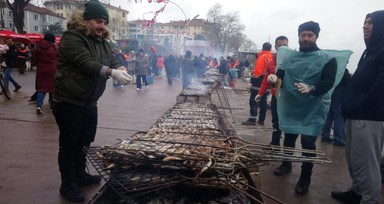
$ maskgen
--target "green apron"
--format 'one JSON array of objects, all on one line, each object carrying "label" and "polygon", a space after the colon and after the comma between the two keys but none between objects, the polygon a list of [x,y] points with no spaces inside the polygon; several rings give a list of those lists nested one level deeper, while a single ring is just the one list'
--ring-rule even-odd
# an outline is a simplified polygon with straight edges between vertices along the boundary
[{"label": "green apron", "polygon": [[[277,108],[279,120],[279,127],[284,133],[295,134],[308,135],[317,137],[320,133],[325,122],[330,105],[332,92],[341,80],[352,52],[348,50],[339,51],[335,50],[320,50],[306,53],[295,51],[287,47],[280,47],[277,54],[277,69],[285,70],[284,80],[283,80],[281,89],[277,97]],[[322,71],[325,65],[333,58],[336,58],[337,64],[337,72],[334,85],[327,93],[321,96],[315,96],[311,94],[301,94],[294,85],[294,83],[304,83],[308,85],[315,85],[321,78]]]}]

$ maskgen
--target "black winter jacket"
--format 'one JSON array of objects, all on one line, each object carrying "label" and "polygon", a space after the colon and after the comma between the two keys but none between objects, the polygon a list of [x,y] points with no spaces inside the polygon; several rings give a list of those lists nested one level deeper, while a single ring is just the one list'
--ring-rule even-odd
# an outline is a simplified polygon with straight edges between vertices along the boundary
[{"label": "black winter jacket", "polygon": [[350,119],[361,120],[384,121],[384,27],[382,26],[384,23],[384,10],[367,15],[372,18],[373,26],[373,32],[369,41],[370,42],[366,42],[367,46],[358,64],[358,67],[347,85],[343,98],[342,107],[344,117]]}]

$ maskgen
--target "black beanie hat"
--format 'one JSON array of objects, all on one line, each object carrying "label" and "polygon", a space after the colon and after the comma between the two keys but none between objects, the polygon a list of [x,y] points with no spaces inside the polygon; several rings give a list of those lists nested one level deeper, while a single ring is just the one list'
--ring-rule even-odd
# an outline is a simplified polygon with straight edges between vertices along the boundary
[{"label": "black beanie hat", "polygon": [[107,9],[97,0],[89,0],[85,5],[85,10],[83,14],[83,18],[86,20],[88,20],[98,18],[105,19],[107,22],[108,24],[109,20],[109,15]]},{"label": "black beanie hat", "polygon": [[191,51],[187,50],[186,53],[185,57],[186,56],[187,57],[191,57],[192,54]]},{"label": "black beanie hat", "polygon": [[300,25],[298,29],[298,34],[299,34],[304,31],[312,31],[316,36],[318,38],[320,30],[319,24],[313,21],[309,21],[307,22],[306,22]]},{"label": "black beanie hat", "polygon": [[44,36],[44,40],[50,42],[55,43],[55,36],[51,33],[46,33]]}]

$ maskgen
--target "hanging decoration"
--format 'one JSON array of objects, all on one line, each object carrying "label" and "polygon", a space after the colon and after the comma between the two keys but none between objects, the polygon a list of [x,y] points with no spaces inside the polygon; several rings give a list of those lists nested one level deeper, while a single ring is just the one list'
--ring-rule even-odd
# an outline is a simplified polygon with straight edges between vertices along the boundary
[{"label": "hanging decoration", "polygon": [[168,3],[169,2],[165,2],[165,4],[162,8],[155,12],[154,17],[150,20],[146,22],[141,26],[145,28],[150,28],[151,25],[156,21],[156,17],[157,17],[159,13],[163,12]]}]

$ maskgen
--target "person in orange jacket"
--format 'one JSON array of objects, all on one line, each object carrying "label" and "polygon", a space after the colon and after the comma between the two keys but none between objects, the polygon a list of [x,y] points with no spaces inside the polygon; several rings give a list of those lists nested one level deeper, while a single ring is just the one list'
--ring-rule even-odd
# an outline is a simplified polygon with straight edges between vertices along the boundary
[{"label": "person in orange jacket", "polygon": [[213,58],[210,62],[209,64],[210,68],[215,69],[218,67],[218,62],[216,58]]},{"label": "person in orange jacket", "polygon": [[266,117],[267,104],[267,100],[268,92],[261,97],[260,101],[256,102],[255,98],[259,91],[260,86],[265,76],[266,71],[265,71],[267,63],[272,60],[272,55],[271,50],[272,46],[270,42],[265,42],[262,47],[262,51],[258,55],[253,71],[253,73],[250,82],[251,82],[249,103],[250,107],[250,115],[247,121],[246,121],[241,124],[246,125],[256,125],[257,115],[257,107],[260,106],[259,118],[258,122],[260,125],[264,125],[265,115]]},{"label": "person in orange jacket", "polygon": [[[271,145],[275,145],[279,146],[280,144],[280,140],[282,132],[281,131],[279,127],[278,120],[277,110],[277,106],[276,91],[267,80],[267,78],[270,74],[274,74],[276,71],[276,55],[274,55],[271,61],[268,62],[266,68],[266,74],[263,80],[258,93],[255,98],[256,101],[259,101],[265,94],[268,88],[269,90],[270,88],[272,97],[271,100],[271,106],[272,124],[273,130],[272,135],[272,139],[270,143]],[[288,38],[285,36],[280,36],[275,39],[275,50],[277,51],[279,47],[284,46],[288,46]]]}]

